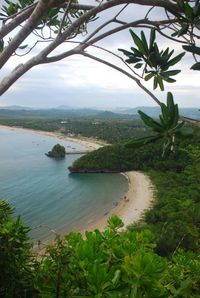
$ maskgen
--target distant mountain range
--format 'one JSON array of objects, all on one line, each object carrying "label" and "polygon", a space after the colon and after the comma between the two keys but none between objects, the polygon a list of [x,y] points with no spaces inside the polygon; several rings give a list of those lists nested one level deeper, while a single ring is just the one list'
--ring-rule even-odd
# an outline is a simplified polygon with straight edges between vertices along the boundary
[{"label": "distant mountain range", "polygon": [[[133,115],[137,114],[138,109],[139,110],[141,110],[145,113],[152,117],[158,118],[157,117],[159,116],[160,112],[160,108],[158,107],[154,107],[140,106],[142,107],[138,107],[129,109],[124,109],[120,110],[120,113],[128,114]],[[200,110],[197,108],[180,108],[179,111],[181,115],[187,117],[195,119],[200,119]]]},{"label": "distant mountain range", "polygon": [[[102,109],[92,108],[74,108],[66,106],[61,106],[54,108],[45,109],[39,108],[41,109],[27,107],[17,106],[10,106],[8,107],[0,107],[0,116],[4,116],[27,117],[36,116],[40,117],[44,116],[61,117],[75,117],[73,118],[82,117],[86,117],[108,119],[135,119],[139,118],[138,114],[138,110],[141,110],[146,113],[151,117],[158,118],[160,111],[160,107],[150,107],[144,106],[133,108],[122,108],[112,109],[108,111]],[[200,120],[200,112],[198,108],[180,108],[180,113],[181,115],[189,118],[196,119]]]}]

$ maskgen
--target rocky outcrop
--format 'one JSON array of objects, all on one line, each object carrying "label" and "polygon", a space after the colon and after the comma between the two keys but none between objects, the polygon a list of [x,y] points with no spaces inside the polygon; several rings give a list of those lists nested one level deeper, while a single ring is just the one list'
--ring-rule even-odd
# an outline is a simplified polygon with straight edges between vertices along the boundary
[{"label": "rocky outcrop", "polygon": [[56,144],[52,149],[52,150],[47,153],[44,154],[48,156],[48,157],[59,158],[64,158],[65,156],[65,147],[59,144]]}]

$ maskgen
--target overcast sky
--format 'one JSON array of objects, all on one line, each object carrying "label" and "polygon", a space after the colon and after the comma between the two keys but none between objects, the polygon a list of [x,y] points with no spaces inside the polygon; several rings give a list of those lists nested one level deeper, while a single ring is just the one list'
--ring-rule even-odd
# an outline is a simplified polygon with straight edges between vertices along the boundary
[{"label": "overcast sky", "polygon": [[[15,83],[0,99],[0,106],[18,105],[36,107],[54,107],[62,105],[73,107],[93,107],[106,108],[125,107],[148,106],[156,105],[149,96],[144,93],[134,82],[122,74],[106,66],[78,55],[56,63],[38,66],[34,68]],[[166,88],[165,92],[155,92],[160,100],[164,101],[166,97],[166,92],[169,91],[173,92],[175,100],[181,107],[199,107],[199,72],[188,70],[192,62],[188,53],[181,64],[175,67],[177,69],[183,68],[182,73],[176,76],[177,82],[173,84],[166,84]],[[128,30],[106,39],[103,45],[116,52],[118,48],[125,48],[128,50],[132,45],[130,36]],[[13,66],[23,62],[20,58],[13,57],[6,65],[3,71],[1,71],[1,78],[12,70]],[[116,59],[96,49],[92,49],[93,54],[103,57],[112,62]],[[165,40],[161,47],[164,48],[169,45],[169,41]],[[135,15],[142,12],[142,8],[138,6],[137,11],[135,11]],[[152,82],[145,85],[152,90]],[[170,45],[181,51],[177,44]],[[23,61],[31,57],[30,56],[23,58]],[[39,49],[43,45],[39,45]],[[161,17],[157,15],[157,18]]]}]

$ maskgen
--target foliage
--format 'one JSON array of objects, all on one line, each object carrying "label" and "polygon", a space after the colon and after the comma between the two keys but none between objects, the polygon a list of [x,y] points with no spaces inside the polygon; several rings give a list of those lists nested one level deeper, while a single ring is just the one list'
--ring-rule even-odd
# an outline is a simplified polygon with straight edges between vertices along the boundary
[{"label": "foliage", "polygon": [[[177,294],[188,293],[183,297],[189,297],[187,294],[195,295],[192,297],[198,297],[199,267],[199,257],[194,254],[182,251],[178,251],[174,254],[172,262],[158,256],[153,252],[154,244],[154,236],[148,229],[138,232],[126,231],[119,234],[118,229],[120,220],[112,216],[109,220],[109,227],[104,231],[100,233],[97,229],[93,232],[87,232],[84,239],[80,233],[71,233],[62,240],[58,236],[53,247],[49,247],[45,258],[41,265],[41,269],[38,275],[37,287],[42,297],[139,297],[169,297],[172,293],[174,298]],[[181,275],[177,272],[181,269]]]},{"label": "foliage", "polygon": [[134,68],[138,69],[142,68],[142,77],[147,81],[154,77],[153,89],[156,89],[158,85],[163,92],[164,86],[163,81],[170,83],[176,82],[177,81],[170,77],[176,75],[181,71],[179,70],[169,70],[170,67],[179,62],[185,53],[182,53],[172,58],[171,57],[175,51],[173,50],[170,51],[169,47],[165,50],[159,50],[159,47],[155,41],[156,35],[155,31],[156,30],[152,29],[150,35],[149,45],[143,31],[141,31],[141,38],[135,34],[133,30],[130,31],[133,41],[138,48],[131,47],[131,52],[123,49],[119,49],[124,55],[128,57],[125,61],[129,64],[134,64]]},{"label": "foliage", "polygon": [[200,215],[200,175],[199,150],[200,146],[194,147],[190,145],[187,149],[188,151],[187,157],[190,157],[190,161],[183,171],[180,173],[175,173],[171,171],[168,171],[164,173],[160,171],[158,172],[150,171],[149,174],[157,190],[155,202],[153,208],[146,213],[145,218],[147,224],[152,227],[152,231],[157,235],[156,240],[158,254],[167,255],[173,253],[177,247],[182,247],[185,249],[189,250],[199,251],[200,227],[199,217]]},{"label": "foliage", "polygon": [[192,130],[192,135],[187,134],[177,135],[175,146],[177,147],[176,153],[171,153],[163,159],[162,156],[162,140],[159,140],[156,142],[149,143],[144,146],[136,147],[138,146],[127,146],[127,143],[115,144],[111,146],[107,146],[94,151],[76,160],[72,165],[70,170],[79,172],[105,172],[114,171],[116,172],[132,170],[145,170],[152,169],[165,171],[170,170],[181,172],[189,162],[191,157],[186,154],[186,149],[189,144],[200,146],[200,132],[199,128],[186,126],[185,129]]},{"label": "foliage", "polygon": [[178,105],[174,104],[173,95],[169,92],[168,91],[167,98],[167,106],[163,103],[161,103],[161,110],[162,114],[159,116],[160,120],[160,122],[157,121],[147,115],[143,112],[142,111],[138,111],[139,114],[144,123],[153,130],[156,134],[157,135],[137,139],[132,141],[128,142],[127,146],[142,145],[147,144],[147,143],[156,141],[160,138],[163,142],[163,150],[162,155],[163,157],[165,153],[168,148],[171,152],[175,153],[175,138],[177,133],[180,133],[180,129],[183,127],[184,123],[180,120],[179,116]]},{"label": "foliage", "polygon": [[64,117],[56,116],[43,115],[35,116],[31,114],[26,116],[16,115],[5,115],[0,116],[0,124],[11,126],[15,126],[34,129],[36,130],[51,131],[61,132],[63,135],[67,135],[69,137],[84,137],[93,138],[97,140],[103,140],[103,142],[111,143],[115,143],[123,141],[128,141],[132,137],[137,138],[141,136],[146,136],[150,133],[149,129],[145,127],[141,120],[118,118],[120,119],[110,119],[95,117],[82,117],[62,116]]},{"label": "foliage", "polygon": [[20,217],[19,216],[16,220],[12,219],[13,210],[10,206],[8,202],[4,200],[0,200],[0,269],[0,297],[5,298],[15,297],[18,298],[33,297],[35,292],[34,287],[34,277],[37,266],[36,260],[33,257],[31,252],[32,244],[28,242],[29,239],[28,234],[29,228],[24,225]]}]

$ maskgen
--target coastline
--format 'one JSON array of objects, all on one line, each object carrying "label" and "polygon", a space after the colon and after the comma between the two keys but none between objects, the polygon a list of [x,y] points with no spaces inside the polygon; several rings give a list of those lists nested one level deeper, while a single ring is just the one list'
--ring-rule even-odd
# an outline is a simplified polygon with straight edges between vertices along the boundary
[{"label": "coastline", "polygon": [[146,209],[150,208],[151,204],[153,200],[154,189],[149,177],[143,173],[136,171],[131,171],[122,173],[120,173],[127,178],[129,186],[128,192],[124,194],[124,195],[117,204],[117,206],[110,210],[104,217],[99,220],[89,224],[81,230],[81,232],[90,231],[97,229],[101,231],[107,226],[107,222],[108,218],[112,215],[116,215],[120,217],[124,223],[123,229],[125,229],[131,224],[141,219],[142,215]]},{"label": "coastline", "polygon": [[42,135],[53,137],[55,137],[61,140],[73,142],[80,145],[84,146],[87,149],[92,150],[90,151],[95,150],[105,145],[108,145],[105,143],[103,143],[92,138],[80,137],[82,138],[74,137],[70,137],[59,132],[51,132],[39,130],[30,129],[28,128],[16,127],[12,126],[0,125],[0,128],[8,129],[13,130],[30,131],[28,132],[36,133]]},{"label": "coastline", "polygon": [[[107,225],[108,218],[112,215],[116,215],[120,217],[124,223],[124,228],[133,223],[139,220],[146,209],[150,208],[153,198],[153,186],[148,176],[140,172],[134,171],[119,173],[124,175],[128,181],[128,191],[116,204],[112,209],[107,211],[105,215],[99,220],[94,220],[93,222],[87,223],[83,227],[78,227],[74,230],[84,233],[86,230],[91,231],[98,228],[101,232]],[[40,134],[48,136],[56,137],[65,141],[69,141],[78,144],[82,145],[88,149],[93,150],[97,149],[106,144],[97,143],[95,139],[83,138],[72,138],[64,135],[58,132],[48,132],[44,131],[25,128],[12,127],[8,126],[0,125],[0,128],[5,128],[13,130],[22,130]]]}]

